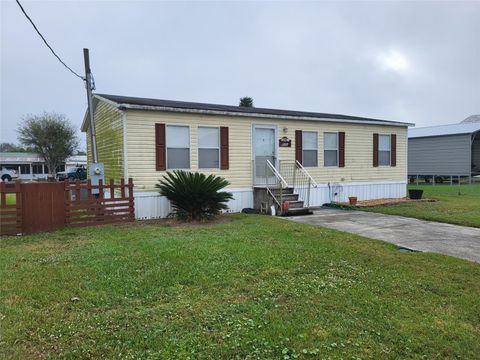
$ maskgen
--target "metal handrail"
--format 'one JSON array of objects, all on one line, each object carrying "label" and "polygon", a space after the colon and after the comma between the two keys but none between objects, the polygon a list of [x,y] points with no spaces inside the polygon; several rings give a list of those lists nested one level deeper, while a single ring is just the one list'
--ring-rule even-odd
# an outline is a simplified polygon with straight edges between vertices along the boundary
[{"label": "metal handrail", "polygon": [[304,174],[310,179],[312,185],[316,188],[318,185],[311,175],[308,172],[298,160],[295,160],[296,164],[297,167],[301,169]]},{"label": "metal handrail", "polygon": [[281,181],[285,187],[289,187],[288,183],[285,180],[279,172],[273,165],[269,160],[266,160],[267,165],[273,173],[277,179]]}]

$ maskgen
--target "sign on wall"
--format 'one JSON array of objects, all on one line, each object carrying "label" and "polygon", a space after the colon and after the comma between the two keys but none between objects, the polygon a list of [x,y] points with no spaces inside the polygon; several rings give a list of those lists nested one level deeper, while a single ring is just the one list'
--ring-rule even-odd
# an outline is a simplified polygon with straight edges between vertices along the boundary
[{"label": "sign on wall", "polygon": [[291,140],[289,139],[285,136],[279,139],[279,147],[291,147]]}]

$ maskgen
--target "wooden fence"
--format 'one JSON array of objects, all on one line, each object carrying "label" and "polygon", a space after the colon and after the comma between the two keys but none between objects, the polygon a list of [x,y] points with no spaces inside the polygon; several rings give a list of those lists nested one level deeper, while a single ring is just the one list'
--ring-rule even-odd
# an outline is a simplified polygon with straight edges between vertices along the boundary
[{"label": "wooden fence", "polygon": [[[66,223],[70,226],[84,226],[115,223],[134,220],[134,208],[133,185],[132,179],[129,180],[127,185],[122,177],[120,184],[115,184],[111,178],[109,185],[104,185],[101,179],[98,185],[92,185],[90,181],[86,184],[82,184],[78,181],[74,183],[65,182],[65,207]],[[82,189],[84,192],[82,197]]]},{"label": "wooden fence", "polygon": [[78,182],[72,183],[67,181],[52,183],[45,182],[35,183],[22,183],[18,181],[14,183],[0,183],[1,200],[0,205],[0,235],[24,234],[57,229],[69,226],[89,226],[134,221],[134,213],[133,183],[131,178],[127,183],[122,178],[118,185],[112,179],[107,186],[101,180],[98,185],[92,185],[90,180],[83,183]]}]

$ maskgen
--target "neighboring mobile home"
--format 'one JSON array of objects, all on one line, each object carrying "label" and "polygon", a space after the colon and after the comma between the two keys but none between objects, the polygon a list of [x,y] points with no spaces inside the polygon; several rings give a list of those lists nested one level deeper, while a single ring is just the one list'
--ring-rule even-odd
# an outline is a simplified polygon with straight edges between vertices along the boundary
[{"label": "neighboring mobile home", "polygon": [[[4,167],[7,169],[16,171],[18,175],[18,179],[25,180],[45,180],[48,176],[48,169],[45,161],[42,156],[36,153],[24,152],[0,152],[0,167]],[[66,162],[57,168],[57,172],[66,170],[73,167],[86,166],[87,158],[85,155],[74,155],[66,160]]]},{"label": "neighboring mobile home", "polygon": [[[167,170],[182,169],[220,175],[230,182],[229,190],[235,198],[229,205],[232,212],[259,205],[258,199],[254,199],[254,189],[264,189],[266,185],[280,181],[283,187],[295,188],[294,193],[302,191],[297,200],[307,207],[318,206],[331,201],[346,201],[349,196],[356,196],[359,200],[381,198],[397,198],[406,196],[407,168],[407,127],[411,124],[352,116],[270,109],[208,104],[96,94],[93,102],[99,162],[105,163],[105,178],[133,177],[134,181],[137,218],[165,217],[169,212],[169,202],[158,195],[155,185]],[[87,133],[87,154],[91,162],[90,137]],[[86,116],[81,131],[90,132]]]},{"label": "neighboring mobile home", "polygon": [[457,124],[444,125],[410,129],[408,135],[408,173],[412,181],[416,181],[418,178],[433,182],[457,180],[460,177],[466,177],[471,181],[472,176],[480,175],[480,115],[474,115]]}]

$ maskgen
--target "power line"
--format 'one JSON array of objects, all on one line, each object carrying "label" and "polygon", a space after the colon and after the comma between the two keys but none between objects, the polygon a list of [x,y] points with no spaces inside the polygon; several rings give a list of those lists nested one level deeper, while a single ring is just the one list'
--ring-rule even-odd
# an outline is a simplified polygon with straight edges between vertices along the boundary
[{"label": "power line", "polygon": [[44,37],[40,32],[33,21],[26,12],[23,7],[19,1],[20,0],[16,0],[16,2],[20,8],[23,13],[30,22],[34,28],[35,30],[52,53],[60,62],[62,64],[72,73],[79,78],[85,81],[84,77],[81,76],[73,70],[57,55],[53,49],[48,43]]}]

